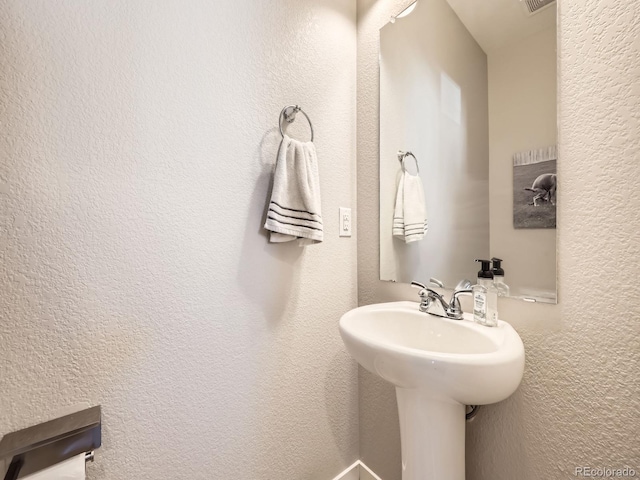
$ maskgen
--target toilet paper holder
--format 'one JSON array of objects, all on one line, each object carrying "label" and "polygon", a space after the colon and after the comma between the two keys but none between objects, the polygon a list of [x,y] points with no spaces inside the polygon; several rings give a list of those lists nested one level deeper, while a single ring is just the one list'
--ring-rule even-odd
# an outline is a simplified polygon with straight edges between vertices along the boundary
[{"label": "toilet paper holder", "polygon": [[85,453],[85,461],[94,461],[94,450],[101,446],[101,406],[95,406],[62,417],[7,434],[0,441],[0,479],[7,480],[16,480],[44,469],[80,454]]}]

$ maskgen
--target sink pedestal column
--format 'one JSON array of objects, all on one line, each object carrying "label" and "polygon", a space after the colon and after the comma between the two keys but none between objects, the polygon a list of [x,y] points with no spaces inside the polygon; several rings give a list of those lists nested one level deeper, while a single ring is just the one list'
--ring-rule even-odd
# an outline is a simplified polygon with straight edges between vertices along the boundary
[{"label": "sink pedestal column", "polygon": [[438,400],[420,390],[396,387],[396,391],[400,423],[402,459],[402,480],[465,480],[465,406],[454,401]]}]

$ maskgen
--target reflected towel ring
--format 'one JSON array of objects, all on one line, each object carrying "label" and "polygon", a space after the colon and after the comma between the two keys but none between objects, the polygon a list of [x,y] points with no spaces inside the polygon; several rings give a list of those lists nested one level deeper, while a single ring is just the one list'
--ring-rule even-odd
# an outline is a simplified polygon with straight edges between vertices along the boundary
[{"label": "reflected towel ring", "polygon": [[410,156],[414,159],[416,166],[417,174],[419,174],[420,173],[418,160],[417,159],[413,153],[409,151],[405,152],[401,151],[398,151],[398,159],[401,164],[402,170],[406,173],[408,173],[406,169],[404,161],[405,161],[406,157]]},{"label": "reflected towel ring", "polygon": [[282,126],[282,122],[283,118],[288,123],[294,123],[297,112],[301,112],[305,116],[309,124],[311,131],[311,140],[313,143],[314,137],[314,132],[312,124],[308,115],[297,105],[291,105],[284,107],[280,114],[279,119],[279,125],[280,133],[284,139],[284,134]]}]

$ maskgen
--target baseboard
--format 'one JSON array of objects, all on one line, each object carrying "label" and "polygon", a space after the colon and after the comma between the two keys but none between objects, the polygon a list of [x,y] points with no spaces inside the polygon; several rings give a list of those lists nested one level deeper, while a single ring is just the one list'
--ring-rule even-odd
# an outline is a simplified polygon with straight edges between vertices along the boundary
[{"label": "baseboard", "polygon": [[378,476],[362,462],[358,460],[344,471],[332,480],[383,480]]},{"label": "baseboard", "polygon": [[382,480],[379,476],[375,474],[372,470],[367,467],[364,463],[360,462],[360,475],[359,480]]},{"label": "baseboard", "polygon": [[361,462],[358,460],[333,479],[334,480],[360,480],[360,466]]}]

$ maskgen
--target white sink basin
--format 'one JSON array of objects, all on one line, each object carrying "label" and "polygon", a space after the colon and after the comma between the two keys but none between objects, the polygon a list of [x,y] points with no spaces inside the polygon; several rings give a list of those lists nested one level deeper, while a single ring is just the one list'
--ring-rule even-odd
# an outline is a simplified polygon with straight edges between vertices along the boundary
[{"label": "white sink basin", "polygon": [[473,322],[471,315],[465,314],[465,320],[451,320],[419,312],[417,302],[394,302],[357,308],[345,314],[340,321],[340,332],[348,351],[363,367],[399,387],[422,389],[437,398],[454,400],[462,404],[475,405],[495,403],[505,399],[515,391],[521,381],[524,365],[524,348],[520,337],[508,323],[500,321],[497,327],[486,327]]},{"label": "white sink basin", "polygon": [[500,320],[497,327],[486,327],[475,323],[468,313],[463,320],[446,319],[420,312],[416,302],[394,302],[357,308],[343,315],[340,321],[340,332],[348,351],[363,367],[395,385],[400,416],[403,459],[403,480],[464,480],[464,449],[465,405],[478,405],[503,401],[516,390],[522,378],[524,367],[524,347],[516,331],[507,323]]}]

